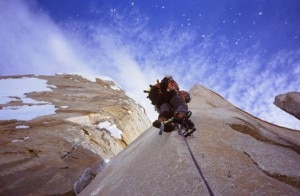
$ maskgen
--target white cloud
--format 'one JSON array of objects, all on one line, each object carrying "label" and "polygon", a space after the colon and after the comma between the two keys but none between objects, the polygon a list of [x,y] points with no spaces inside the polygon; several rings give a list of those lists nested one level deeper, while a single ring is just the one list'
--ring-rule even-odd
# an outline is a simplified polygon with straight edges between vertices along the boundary
[{"label": "white cloud", "polygon": [[3,28],[1,28],[0,35],[1,44],[0,49],[1,56],[0,60],[1,68],[0,74],[12,74],[37,73],[43,74],[47,73],[80,71],[90,71],[83,61],[73,52],[70,42],[58,27],[51,20],[48,16],[38,11],[34,6],[29,8],[24,1],[13,0],[11,1],[0,1],[0,13],[1,11],[0,23]]}]

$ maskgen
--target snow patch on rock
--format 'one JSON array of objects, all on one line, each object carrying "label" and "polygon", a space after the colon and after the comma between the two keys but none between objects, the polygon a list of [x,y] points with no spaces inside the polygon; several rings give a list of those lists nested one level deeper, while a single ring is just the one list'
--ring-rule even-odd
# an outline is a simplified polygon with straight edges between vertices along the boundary
[{"label": "snow patch on rock", "polygon": [[25,129],[29,128],[29,126],[23,125],[19,125],[21,126],[16,126],[16,129]]},{"label": "snow patch on rock", "polygon": [[25,121],[34,119],[40,116],[55,114],[55,110],[56,110],[54,105],[46,104],[48,105],[34,105],[30,106],[26,105],[22,106],[17,106],[5,107],[1,110],[0,111],[0,120],[10,120],[14,119],[19,120],[25,120]]},{"label": "snow patch on rock", "polygon": [[6,104],[13,101],[19,101],[27,105],[17,106],[13,106],[3,107],[0,111],[0,120],[9,120],[13,119],[20,120],[31,120],[40,116],[47,115],[55,114],[55,106],[47,102],[39,101],[26,97],[26,93],[34,92],[49,91],[53,91],[49,88],[54,86],[48,85],[46,80],[34,78],[26,77],[20,78],[14,78],[4,79],[0,80],[0,104]]},{"label": "snow patch on rock", "polygon": [[[0,80],[0,104],[5,104],[11,101],[15,101],[14,100],[15,97],[26,98],[25,94],[28,93],[33,92],[52,91],[47,84],[47,81],[42,79],[33,78],[25,77],[21,77],[23,78],[19,78],[13,79],[15,78],[4,79]],[[32,101],[32,99],[28,99],[28,100]]]},{"label": "snow patch on rock", "polygon": [[122,139],[121,134],[123,134],[121,130],[117,128],[116,124],[112,124],[111,122],[105,121],[104,122],[100,122],[98,125],[99,130],[100,129],[104,129],[110,132],[112,136],[116,138],[117,139]]}]

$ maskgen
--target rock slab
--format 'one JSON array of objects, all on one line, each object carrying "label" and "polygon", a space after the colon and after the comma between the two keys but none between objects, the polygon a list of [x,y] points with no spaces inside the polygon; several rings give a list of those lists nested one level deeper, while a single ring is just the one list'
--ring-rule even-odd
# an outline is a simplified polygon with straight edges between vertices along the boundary
[{"label": "rock slab", "polygon": [[[300,132],[295,130],[283,128],[258,119],[235,107],[217,94],[197,84],[190,90],[193,98],[189,106],[193,114],[191,118],[197,129],[193,136],[186,138],[195,158],[200,167],[205,179],[215,195],[300,195]],[[140,195],[183,195],[196,196],[201,195],[205,196],[209,194],[204,182],[199,174],[183,138],[175,131],[158,135],[159,129],[151,128],[146,131],[112,160],[80,194],[80,196],[91,195],[121,195],[125,196]]]}]

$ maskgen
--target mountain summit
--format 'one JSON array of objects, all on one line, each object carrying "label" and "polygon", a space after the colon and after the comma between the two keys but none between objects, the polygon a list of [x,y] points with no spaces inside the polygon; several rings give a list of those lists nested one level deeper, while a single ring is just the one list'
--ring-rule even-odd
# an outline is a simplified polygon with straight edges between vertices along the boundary
[{"label": "mountain summit", "polygon": [[[87,188],[82,191],[80,195],[202,195],[209,195],[209,189],[216,195],[300,195],[300,132],[271,124],[254,117],[234,106],[217,94],[200,85],[195,85],[191,90],[193,98],[189,106],[193,114],[191,118],[198,130],[186,140],[175,131],[158,135],[158,129],[150,128],[143,133],[132,143],[114,158],[96,177]],[[191,154],[195,157],[194,161]]]}]

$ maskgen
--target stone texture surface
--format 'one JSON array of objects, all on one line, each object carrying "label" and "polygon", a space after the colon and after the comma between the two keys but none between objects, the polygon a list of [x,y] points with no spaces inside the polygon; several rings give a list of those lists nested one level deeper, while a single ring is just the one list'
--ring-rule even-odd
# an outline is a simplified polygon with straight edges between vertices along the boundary
[{"label": "stone texture surface", "polygon": [[279,95],[275,97],[275,99],[274,104],[281,109],[294,116],[300,120],[300,92],[287,92],[289,93]]},{"label": "stone texture surface", "polygon": [[[193,99],[189,106],[193,114],[191,118],[197,127],[197,131],[187,140],[196,159],[199,164],[204,176],[215,195],[300,195],[300,131],[279,127],[254,117],[235,107],[218,95],[200,85],[196,85],[191,90]],[[149,128],[132,143],[113,159],[79,195],[91,195],[191,195],[210,195],[193,162],[183,138],[175,131],[158,136],[158,130],[154,128]]]},{"label": "stone texture surface", "polygon": [[[34,100],[45,101],[55,105],[56,110],[54,115],[43,116],[27,121],[8,120],[0,121],[0,195],[74,195],[73,186],[75,190],[82,189],[81,182],[90,180],[85,177],[94,175],[101,170],[105,164],[105,159],[110,159],[120,152],[124,148],[139,136],[146,128],[150,126],[150,121],[146,116],[143,108],[136,104],[134,100],[128,98],[123,90],[116,90],[112,81],[104,81],[97,79],[95,83],[77,75],[70,75],[64,74],[52,76],[25,76],[47,80],[53,91],[41,92],[31,92],[26,95]],[[100,121],[108,121],[114,123],[123,132],[122,139],[116,139],[106,130],[97,128]],[[0,109],[8,106],[21,105],[27,104],[19,101],[0,105]],[[19,78],[23,76],[11,76],[2,78]],[[21,129],[16,127],[21,126],[26,126]]]}]

